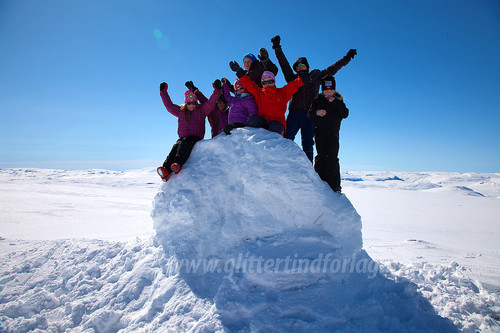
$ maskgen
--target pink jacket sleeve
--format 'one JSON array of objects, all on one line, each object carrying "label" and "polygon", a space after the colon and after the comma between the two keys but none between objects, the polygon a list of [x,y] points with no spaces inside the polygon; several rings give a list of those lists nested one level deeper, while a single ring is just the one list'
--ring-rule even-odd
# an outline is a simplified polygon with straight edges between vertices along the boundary
[{"label": "pink jacket sleeve", "polygon": [[215,89],[211,96],[210,97],[207,102],[206,102],[201,106],[201,110],[205,116],[208,116],[214,109],[217,101],[221,94],[222,90],[223,89]]},{"label": "pink jacket sleeve", "polygon": [[165,90],[160,92],[160,95],[162,99],[163,103],[167,110],[169,112],[173,115],[177,117],[179,117],[180,110],[180,106],[177,105],[172,102],[170,97],[167,91]]}]

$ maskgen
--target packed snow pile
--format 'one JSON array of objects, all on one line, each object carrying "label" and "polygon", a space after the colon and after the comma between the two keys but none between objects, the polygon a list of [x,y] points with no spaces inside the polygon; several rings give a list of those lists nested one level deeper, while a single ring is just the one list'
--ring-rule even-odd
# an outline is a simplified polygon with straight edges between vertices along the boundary
[{"label": "packed snow pile", "polygon": [[398,284],[378,273],[378,265],[362,250],[360,218],[345,195],[336,194],[317,176],[308,160],[296,144],[276,134],[258,129],[237,129],[229,136],[221,136],[197,144],[181,173],[169,180],[155,198],[153,216],[158,239],[163,246],[167,257],[175,258],[175,269],[195,295],[214,304],[218,320],[227,331],[313,331],[317,332],[348,331],[456,331],[451,322],[436,315],[431,305],[412,288],[410,283]]},{"label": "packed snow pile", "polygon": [[258,239],[300,229],[313,230],[320,234],[328,235],[342,253],[349,255],[362,247],[360,217],[345,196],[332,193],[331,189],[320,179],[299,147],[290,140],[284,140],[280,135],[261,129],[237,129],[230,136],[220,135],[213,139],[198,143],[181,173],[173,177],[162,187],[162,191],[156,196],[152,215],[155,223],[155,229],[164,246],[172,249],[180,256],[205,257],[224,253],[245,241]]}]

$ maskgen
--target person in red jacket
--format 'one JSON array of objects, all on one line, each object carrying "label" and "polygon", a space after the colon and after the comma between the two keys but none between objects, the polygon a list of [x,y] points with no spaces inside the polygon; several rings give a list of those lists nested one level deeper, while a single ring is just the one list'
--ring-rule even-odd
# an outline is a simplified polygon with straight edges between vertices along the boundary
[{"label": "person in red jacket", "polygon": [[304,85],[300,77],[290,82],[282,88],[275,87],[275,78],[273,73],[266,71],[262,74],[261,81],[263,88],[259,88],[257,84],[250,79],[243,68],[241,68],[237,62],[231,61],[229,65],[236,74],[245,88],[254,96],[258,107],[258,114],[248,118],[248,126],[255,127],[264,128],[283,135],[286,128],[286,120],[285,115],[288,102],[292,96],[300,87]]}]

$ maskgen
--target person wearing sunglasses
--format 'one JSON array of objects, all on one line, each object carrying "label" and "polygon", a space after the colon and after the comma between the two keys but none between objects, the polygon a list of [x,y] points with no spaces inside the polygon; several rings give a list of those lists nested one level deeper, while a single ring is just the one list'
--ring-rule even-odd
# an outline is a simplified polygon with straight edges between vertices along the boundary
[{"label": "person wearing sunglasses", "polygon": [[293,96],[289,104],[289,113],[287,119],[287,128],[284,137],[293,140],[300,129],[302,145],[303,150],[312,163],[313,159],[314,133],[314,124],[307,118],[307,112],[313,100],[317,97],[323,76],[329,75],[334,76],[342,67],[346,66],[357,53],[355,49],[349,50],[345,56],[330,66],[323,70],[314,69],[311,72],[307,59],[303,57],[298,58],[293,65],[293,70],[282,50],[280,43],[281,37],[278,35],[271,39],[275,53],[286,81],[290,82],[294,80],[300,75],[305,85],[298,90]]},{"label": "person wearing sunglasses", "polygon": [[213,111],[222,91],[222,85],[220,80],[215,80],[213,84],[214,91],[208,100],[203,104],[199,104],[196,94],[192,90],[187,90],[184,95],[184,103],[180,106],[173,103],[168,93],[168,84],[164,82],[160,84],[160,95],[164,105],[168,112],[178,118],[178,132],[179,138],[173,146],[163,165],[157,168],[157,171],[163,181],[167,181],[171,175],[179,172],[184,164],[188,159],[195,144],[205,136],[205,118]]},{"label": "person wearing sunglasses", "polygon": [[254,96],[258,107],[258,114],[248,118],[248,126],[255,127],[265,128],[269,130],[283,135],[286,125],[286,121],[285,116],[287,104],[292,95],[303,85],[302,79],[299,77],[289,83],[281,88],[277,88],[275,84],[275,77],[272,72],[266,71],[262,74],[261,81],[262,89],[255,83],[239,65],[236,61],[231,61],[229,66],[236,74],[245,88]]},{"label": "person wearing sunglasses", "polygon": [[317,155],[315,159],[314,167],[321,179],[329,184],[333,191],[341,194],[341,183],[340,168],[338,156],[339,148],[339,132],[342,119],[348,118],[349,112],[344,102],[344,98],[336,91],[336,83],[333,76],[328,76],[323,79],[321,87],[322,91],[313,102],[308,112],[308,116],[314,123],[314,127],[316,134],[316,145]]}]

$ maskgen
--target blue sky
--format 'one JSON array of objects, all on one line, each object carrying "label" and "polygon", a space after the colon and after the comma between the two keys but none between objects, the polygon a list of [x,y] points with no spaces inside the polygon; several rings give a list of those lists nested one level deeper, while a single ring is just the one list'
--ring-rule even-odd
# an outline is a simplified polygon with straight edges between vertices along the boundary
[{"label": "blue sky", "polygon": [[[69,0],[0,0],[0,167],[33,167],[71,169],[104,168],[121,170],[160,165],[177,138],[177,120],[165,110],[157,88],[162,81],[167,82],[174,103],[183,103],[184,81],[191,80],[206,94],[210,94],[212,81],[223,76],[235,81],[228,64],[231,60],[241,61],[244,54],[266,47],[277,65],[270,39],[279,33],[285,54],[292,63],[298,56],[306,56],[312,68],[324,69],[339,59],[351,48],[358,49],[358,55],[336,75],[338,91],[344,95],[351,116],[342,122],[340,159],[342,170],[500,172],[500,64],[500,3],[496,0],[462,1],[383,1],[266,1],[234,2],[230,1],[100,0],[73,1]],[[284,80],[280,70],[277,83],[283,86]]]}]

